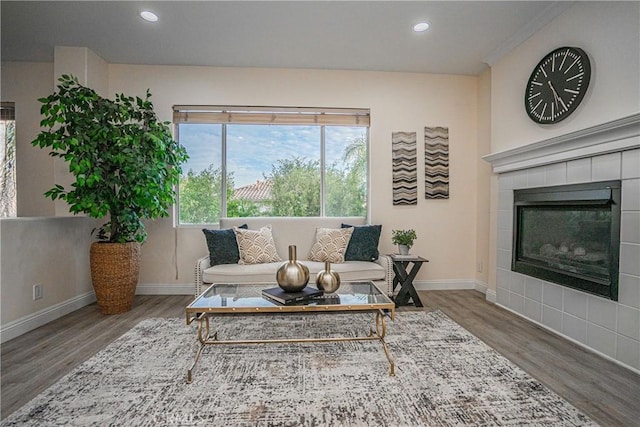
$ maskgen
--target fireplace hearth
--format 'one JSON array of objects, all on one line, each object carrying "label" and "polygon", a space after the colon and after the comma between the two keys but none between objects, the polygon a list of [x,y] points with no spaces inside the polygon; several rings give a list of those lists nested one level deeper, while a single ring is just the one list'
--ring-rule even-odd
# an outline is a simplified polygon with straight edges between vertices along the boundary
[{"label": "fireplace hearth", "polygon": [[514,190],[514,224],[512,270],[527,275],[594,294],[617,301],[618,297],[618,270],[620,231],[620,209],[621,187],[620,181],[601,182]]}]

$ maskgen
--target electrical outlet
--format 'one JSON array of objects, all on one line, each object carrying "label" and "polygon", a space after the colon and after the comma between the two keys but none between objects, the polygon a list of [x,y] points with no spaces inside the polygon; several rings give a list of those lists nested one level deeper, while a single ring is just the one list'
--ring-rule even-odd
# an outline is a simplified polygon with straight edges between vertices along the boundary
[{"label": "electrical outlet", "polygon": [[38,300],[43,298],[43,289],[42,284],[36,284],[34,285],[33,286],[33,300]]},{"label": "electrical outlet", "polygon": [[479,262],[478,260],[477,267],[477,271],[478,273],[482,273],[483,271],[483,262],[481,259]]}]

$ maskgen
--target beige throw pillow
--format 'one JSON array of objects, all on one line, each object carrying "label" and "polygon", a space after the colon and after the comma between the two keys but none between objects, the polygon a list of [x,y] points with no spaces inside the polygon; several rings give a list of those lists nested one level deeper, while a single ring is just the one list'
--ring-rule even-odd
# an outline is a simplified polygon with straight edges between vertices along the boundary
[{"label": "beige throw pillow", "polygon": [[328,261],[332,263],[340,263],[344,262],[344,255],[353,231],[353,227],[348,228],[336,229],[321,228],[317,228],[316,233],[316,239],[311,249],[308,260],[322,262]]},{"label": "beige throw pillow", "polygon": [[271,225],[267,225],[258,230],[247,230],[234,227],[234,231],[237,240],[240,258],[237,264],[257,264],[282,261],[277,252],[272,234],[272,229]]}]

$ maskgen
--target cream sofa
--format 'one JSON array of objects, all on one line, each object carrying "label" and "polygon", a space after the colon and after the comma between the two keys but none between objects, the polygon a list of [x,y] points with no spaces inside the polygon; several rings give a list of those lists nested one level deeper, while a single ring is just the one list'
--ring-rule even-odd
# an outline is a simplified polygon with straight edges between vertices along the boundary
[{"label": "cream sofa", "polygon": [[[342,223],[356,226],[365,225],[365,219],[360,217],[255,217],[253,218],[220,218],[220,229],[226,229],[247,224],[249,229],[256,230],[268,224],[272,225],[272,233],[278,254],[283,261],[270,263],[246,265],[236,264],[224,264],[211,266],[208,254],[197,260],[195,268],[195,296],[200,295],[211,283],[270,283],[275,284],[276,271],[282,263],[288,259],[288,245],[297,245],[297,259],[306,265],[310,272],[310,284],[314,283],[317,273],[324,269],[324,263],[308,261],[307,257],[315,240],[316,228],[340,228]],[[357,281],[372,280],[382,292],[392,295],[393,268],[390,258],[381,254],[375,262],[363,261],[346,261],[342,263],[331,264],[332,270],[338,272],[342,281]]]}]

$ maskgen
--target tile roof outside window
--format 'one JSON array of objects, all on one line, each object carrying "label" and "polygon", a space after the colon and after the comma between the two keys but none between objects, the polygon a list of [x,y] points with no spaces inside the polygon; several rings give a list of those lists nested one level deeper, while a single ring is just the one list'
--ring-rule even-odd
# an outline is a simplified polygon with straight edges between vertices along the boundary
[{"label": "tile roof outside window", "polygon": [[268,180],[262,181],[258,180],[256,183],[248,185],[238,188],[234,190],[234,198],[240,200],[248,200],[256,202],[261,202],[270,200],[271,194],[272,182]]}]

